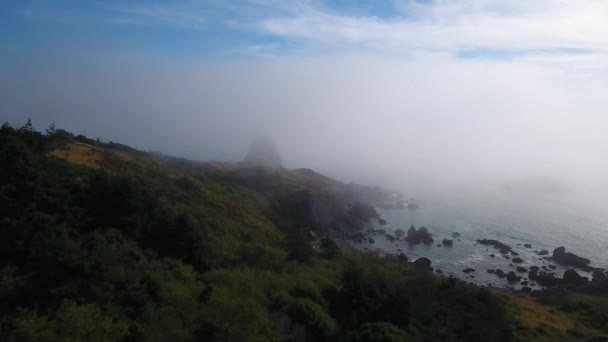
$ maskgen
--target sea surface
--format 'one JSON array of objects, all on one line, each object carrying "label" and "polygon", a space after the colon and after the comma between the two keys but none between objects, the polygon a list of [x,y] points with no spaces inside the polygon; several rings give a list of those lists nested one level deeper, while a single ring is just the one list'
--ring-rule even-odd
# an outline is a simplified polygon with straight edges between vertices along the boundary
[{"label": "sea surface", "polygon": [[[501,287],[521,288],[520,283],[511,283],[487,272],[487,269],[501,269],[506,273],[513,271],[523,278],[527,278],[527,273],[516,273],[516,266],[530,267],[555,265],[556,269],[551,271],[560,277],[566,269],[535,253],[543,249],[549,251],[549,256],[556,247],[565,246],[566,250],[591,260],[591,266],[608,269],[608,220],[600,214],[592,214],[558,199],[547,197],[516,196],[512,194],[494,193],[490,195],[428,196],[409,200],[420,205],[418,209],[402,209],[380,210],[380,214],[388,222],[385,226],[374,224],[374,229],[382,229],[394,236],[397,228],[407,231],[411,224],[418,228],[425,225],[436,241],[430,245],[410,245],[403,241],[390,242],[383,234],[375,233],[367,234],[375,240],[374,244],[349,242],[355,249],[393,254],[405,253],[411,261],[422,256],[429,258],[435,270],[440,269],[444,273],[482,285]],[[521,264],[515,264],[493,247],[478,244],[476,239],[496,239],[512,247],[525,262]],[[453,247],[438,246],[444,238],[453,239]],[[475,268],[475,272],[466,274],[462,271],[466,268]],[[460,233],[460,237],[451,237],[454,232]],[[587,273],[577,270],[582,275],[592,277]],[[525,243],[532,244],[531,248],[524,248]],[[533,289],[541,288],[536,284]]]}]

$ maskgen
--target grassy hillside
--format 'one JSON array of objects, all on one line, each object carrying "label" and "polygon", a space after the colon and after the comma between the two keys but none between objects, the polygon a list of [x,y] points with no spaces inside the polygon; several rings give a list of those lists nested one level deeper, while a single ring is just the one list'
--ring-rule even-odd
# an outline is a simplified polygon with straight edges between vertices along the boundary
[{"label": "grassy hillside", "polygon": [[[337,250],[328,238],[316,249],[310,244],[307,225],[259,190],[225,175],[181,166],[119,144],[97,142],[53,128],[45,134],[34,131],[29,124],[16,130],[5,124],[0,132],[0,339],[10,341],[456,341],[567,340],[607,333],[601,310],[607,307],[604,299],[588,296],[535,299],[491,292],[446,277],[441,278],[398,261],[368,254]],[[298,171],[285,176],[294,187],[316,188],[307,171]]]}]

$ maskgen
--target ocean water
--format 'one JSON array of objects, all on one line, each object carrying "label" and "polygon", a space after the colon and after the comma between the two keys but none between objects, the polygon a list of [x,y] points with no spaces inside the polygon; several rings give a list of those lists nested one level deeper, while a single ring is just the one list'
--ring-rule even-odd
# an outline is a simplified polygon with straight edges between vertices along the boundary
[{"label": "ocean water", "polygon": [[[414,200],[421,206],[417,209],[400,209],[379,211],[381,215],[387,222],[386,226],[374,225],[375,229],[384,229],[394,237],[396,229],[400,228],[406,231],[412,224],[416,227],[425,226],[434,237],[435,241],[432,245],[409,245],[403,241],[390,242],[382,234],[372,233],[367,235],[375,240],[375,244],[350,242],[356,249],[394,254],[405,253],[410,260],[425,256],[431,260],[433,268],[477,284],[504,287],[520,288],[519,283],[510,283],[493,274],[487,273],[487,269],[501,269],[506,273],[513,271],[523,278],[527,278],[527,273],[516,273],[516,267],[544,266],[555,265],[557,269],[551,270],[561,277],[566,269],[534,253],[543,249],[549,251],[549,256],[556,247],[565,246],[566,250],[591,260],[591,266],[608,269],[608,221],[599,215],[592,215],[564,202],[550,198],[517,197],[510,194],[491,195],[429,196]],[[477,244],[476,239],[496,239],[512,247],[525,262],[521,264],[514,264],[493,247]],[[454,239],[453,247],[436,247],[445,238]],[[461,272],[466,268],[475,268],[475,272],[468,274]],[[592,278],[588,273],[576,270],[581,274]],[[452,237],[453,232],[461,233],[459,237]],[[524,248],[526,243],[532,244],[532,248]],[[531,288],[541,288],[537,285]]]}]

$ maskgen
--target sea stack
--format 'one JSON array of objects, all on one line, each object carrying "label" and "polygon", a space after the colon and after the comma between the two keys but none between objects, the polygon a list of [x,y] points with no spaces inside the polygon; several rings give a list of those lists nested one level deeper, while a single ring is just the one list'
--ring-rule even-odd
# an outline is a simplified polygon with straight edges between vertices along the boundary
[{"label": "sea stack", "polygon": [[243,165],[254,167],[261,167],[271,169],[279,169],[282,167],[280,155],[271,139],[264,137],[260,137],[253,142],[248,153],[243,161]]}]

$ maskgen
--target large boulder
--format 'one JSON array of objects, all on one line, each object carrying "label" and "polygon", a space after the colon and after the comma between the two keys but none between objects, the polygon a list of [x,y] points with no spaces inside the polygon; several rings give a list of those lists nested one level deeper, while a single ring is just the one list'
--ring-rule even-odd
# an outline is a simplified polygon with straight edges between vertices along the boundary
[{"label": "large boulder", "polygon": [[578,274],[575,270],[571,269],[567,269],[569,270],[566,270],[563,276],[562,285],[564,286],[571,287],[575,287],[582,286],[588,283],[589,279]]},{"label": "large boulder", "polygon": [[431,262],[431,260],[425,257],[420,257],[422,258],[419,258],[414,261],[414,265],[419,269],[430,270]]},{"label": "large boulder", "polygon": [[521,279],[522,278],[518,276],[512,271],[510,271],[507,275],[507,280],[510,282],[519,282]]},{"label": "large boulder", "polygon": [[590,264],[590,260],[576,255],[570,252],[566,252],[566,248],[562,246],[557,248],[553,251],[552,258],[559,264],[566,266],[572,266],[582,268],[586,268]]}]

